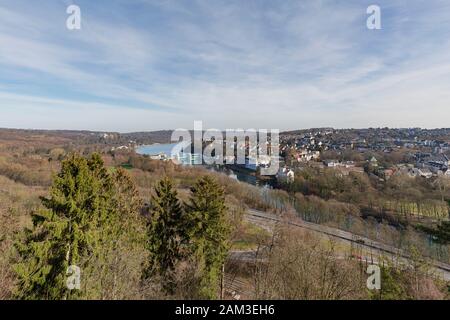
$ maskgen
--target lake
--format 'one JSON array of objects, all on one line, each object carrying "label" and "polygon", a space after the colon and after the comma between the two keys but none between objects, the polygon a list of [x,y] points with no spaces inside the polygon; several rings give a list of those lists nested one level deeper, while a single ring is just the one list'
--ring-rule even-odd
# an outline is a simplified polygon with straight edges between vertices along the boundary
[{"label": "lake", "polygon": [[159,144],[145,145],[137,147],[136,152],[137,153],[143,155],[148,155],[152,156],[155,155],[164,154],[168,157],[170,157],[173,149],[178,143],[172,143],[170,144]]}]

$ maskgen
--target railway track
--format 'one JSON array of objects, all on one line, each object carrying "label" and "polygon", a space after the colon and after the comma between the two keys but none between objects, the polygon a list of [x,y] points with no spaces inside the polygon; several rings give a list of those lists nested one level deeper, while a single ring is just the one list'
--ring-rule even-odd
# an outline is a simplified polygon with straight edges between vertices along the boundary
[{"label": "railway track", "polygon": [[[250,220],[255,218],[273,222],[274,223],[283,223],[315,232],[339,239],[359,246],[366,249],[378,251],[380,255],[384,253],[389,255],[393,258],[400,258],[404,259],[406,263],[410,262],[410,256],[402,250],[386,244],[372,240],[368,238],[353,234],[353,233],[330,227],[316,224],[298,219],[293,220],[292,218],[286,219],[277,215],[252,209],[249,209],[245,216]],[[434,269],[435,273],[443,278],[447,281],[450,281],[450,265],[439,261],[431,260],[429,261]]]}]

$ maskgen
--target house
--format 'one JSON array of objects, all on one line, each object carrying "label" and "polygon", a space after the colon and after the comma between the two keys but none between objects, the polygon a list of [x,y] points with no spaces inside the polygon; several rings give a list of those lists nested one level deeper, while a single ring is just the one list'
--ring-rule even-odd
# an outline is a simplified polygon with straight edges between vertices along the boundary
[{"label": "house", "polygon": [[286,175],[287,177],[287,181],[289,182],[293,182],[295,177],[294,171],[290,169],[287,173]]},{"label": "house", "polygon": [[120,150],[127,150],[130,148],[127,146],[121,146],[117,147],[113,147],[112,146],[111,151]]},{"label": "house", "polygon": [[339,161],[337,160],[324,160],[323,162],[326,167],[335,167],[339,165]]},{"label": "house", "polygon": [[302,149],[297,152],[296,157],[298,162],[310,162],[308,161],[319,159],[320,155],[320,152],[318,151],[311,151],[306,149]]},{"label": "house", "polygon": [[159,153],[161,154],[153,155],[149,155],[149,158],[153,160],[162,160],[166,159],[166,155],[163,153]]},{"label": "house", "polygon": [[410,168],[407,173],[409,177],[414,178],[420,176],[419,169],[415,168]]},{"label": "house", "polygon": [[431,172],[435,174],[439,174],[446,171],[449,168],[450,162],[447,156],[444,154],[433,155],[429,154],[426,158],[424,157],[419,157],[417,163],[417,167],[427,169],[431,171]]},{"label": "house", "polygon": [[293,182],[295,177],[294,171],[285,167],[281,169],[280,169],[278,173],[277,174],[277,179],[279,179],[281,181],[285,181],[289,183]]},{"label": "house", "polygon": [[418,168],[418,172],[421,177],[427,178],[427,179],[432,177],[433,175],[433,174],[429,169],[425,168],[420,168],[419,170]]},{"label": "house", "polygon": [[341,164],[341,165],[345,167],[346,168],[351,168],[355,167],[355,165],[354,161],[346,161]]},{"label": "house", "polygon": [[265,168],[270,167],[272,159],[272,157],[268,155],[261,155],[257,156],[250,156],[245,159],[245,167],[250,170],[255,171],[260,167]]},{"label": "house", "polygon": [[370,165],[374,167],[377,167],[378,165],[378,161],[373,155],[372,157],[369,161]]}]

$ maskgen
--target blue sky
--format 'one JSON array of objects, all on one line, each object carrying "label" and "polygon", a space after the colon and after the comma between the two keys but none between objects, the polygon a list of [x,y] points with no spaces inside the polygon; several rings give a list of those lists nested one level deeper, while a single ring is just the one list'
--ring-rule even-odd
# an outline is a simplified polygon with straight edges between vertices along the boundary
[{"label": "blue sky", "polygon": [[[60,129],[83,129],[121,132],[181,128],[192,128],[194,120],[202,120],[205,128],[275,128],[280,130],[327,126],[340,128],[389,126],[394,127],[450,127],[450,0],[333,1],[317,0],[203,0],[98,0],[0,0],[0,127]],[[81,7],[82,30],[70,31],[66,28],[66,9],[71,3]],[[374,3],[381,7],[382,30],[366,29],[366,8]]]}]

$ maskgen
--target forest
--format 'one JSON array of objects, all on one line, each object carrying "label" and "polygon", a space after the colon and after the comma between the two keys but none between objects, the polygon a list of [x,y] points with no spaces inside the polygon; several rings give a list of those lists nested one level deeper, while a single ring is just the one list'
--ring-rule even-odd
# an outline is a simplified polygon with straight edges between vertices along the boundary
[{"label": "forest", "polygon": [[[440,218],[440,212],[448,210],[447,195],[448,189],[430,188],[419,181],[409,182],[409,189],[400,187],[403,182],[394,180],[382,187],[362,176],[336,176],[331,172],[305,171],[297,175],[294,183],[277,190],[265,190],[231,179],[225,175],[196,166],[182,167],[167,161],[152,160],[129,151],[111,152],[108,143],[93,138],[91,133],[57,133],[18,131],[0,133],[0,299],[312,299],[449,299],[449,283],[434,274],[430,263],[432,259],[448,263],[448,224]],[[347,230],[397,246],[409,253],[408,264],[387,256],[377,257],[381,272],[381,290],[367,290],[367,262],[357,258],[368,255],[362,247],[348,245],[342,241],[281,222],[269,223],[252,219],[246,214],[250,208],[288,219],[295,217],[321,225]],[[67,284],[75,269],[70,267],[78,267],[81,273],[80,282],[71,287]]]}]

